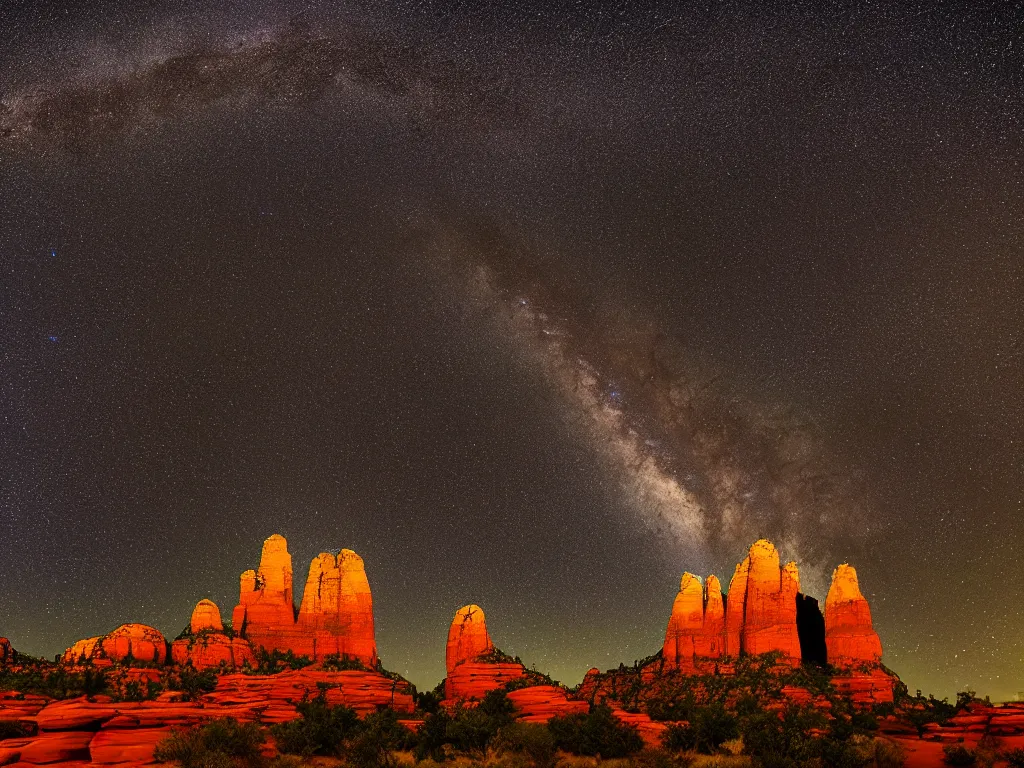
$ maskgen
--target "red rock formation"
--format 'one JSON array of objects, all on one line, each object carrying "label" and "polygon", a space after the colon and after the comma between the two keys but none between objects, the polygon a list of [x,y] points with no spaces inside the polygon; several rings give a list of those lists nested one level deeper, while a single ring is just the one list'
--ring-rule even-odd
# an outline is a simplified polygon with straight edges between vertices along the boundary
[{"label": "red rock formation", "polygon": [[705,582],[704,589],[704,612],[702,633],[694,639],[694,645],[695,655],[699,658],[709,658],[716,659],[725,655],[727,638],[726,627],[725,608],[719,580],[716,576],[710,575]]},{"label": "red rock formation", "polygon": [[218,606],[212,601],[208,599],[204,599],[199,601],[193,610],[190,621],[190,630],[194,635],[206,630],[222,632],[224,628]]},{"label": "red rock formation", "polygon": [[829,663],[839,667],[846,667],[863,663],[878,664],[882,656],[882,647],[878,635],[873,629],[870,607],[860,591],[856,570],[848,564],[844,564],[835,569],[825,606],[826,644]]},{"label": "red rock formation", "polygon": [[153,627],[136,623],[124,624],[107,635],[77,641],[61,655],[61,661],[68,664],[77,664],[90,662],[98,666],[107,666],[114,662],[138,662],[148,664],[163,664],[168,658],[168,644],[163,635]]},{"label": "red rock formation", "polygon": [[717,659],[724,654],[726,641],[724,605],[719,580],[714,576],[709,576],[705,585],[698,578],[690,573],[684,573],[670,618],[663,647],[663,657],[668,668],[695,671],[698,659],[705,658]]},{"label": "red rock formation", "polygon": [[336,654],[359,661],[371,668],[376,667],[378,660],[375,640],[372,598],[362,558],[351,550],[342,550],[340,554],[321,553],[311,563],[300,608],[296,617],[293,601],[292,565],[285,538],[275,534],[264,542],[259,570],[243,572],[240,582],[240,602],[233,612],[233,626],[236,632],[258,646],[271,650],[289,651],[317,660]]},{"label": "red rock formation", "polygon": [[508,698],[517,709],[517,719],[526,722],[545,723],[553,717],[560,717],[572,714],[586,714],[589,710],[589,705],[584,701],[570,700],[565,689],[557,686],[540,685],[515,690],[508,693]]},{"label": "red rock formation", "polygon": [[148,663],[163,664],[167,657],[167,643],[163,635],[153,627],[137,623],[123,625],[101,639],[99,643],[99,648],[102,655],[113,661],[133,660]]},{"label": "red rock formation", "polygon": [[675,599],[667,628],[663,649],[663,656],[668,667],[692,670],[694,666],[695,648],[694,638],[702,635],[704,620],[704,588],[698,577],[687,572],[682,576],[679,591]]},{"label": "red rock formation", "polygon": [[487,631],[484,611],[477,605],[473,604],[462,607],[456,612],[449,630],[446,648],[446,672],[450,677],[457,666],[463,663],[472,661],[491,651],[494,647]]},{"label": "red rock formation", "polygon": [[233,613],[233,628],[237,633],[241,633],[255,644],[270,649],[290,650],[294,634],[295,618],[292,563],[285,538],[275,533],[264,541],[260,564],[258,571],[247,570],[240,576],[240,601]]},{"label": "red rock formation", "polygon": [[0,664],[7,664],[13,661],[14,657],[14,651],[9,640],[4,637],[0,637]]},{"label": "red rock formation", "polygon": [[249,641],[238,637],[231,637],[224,632],[219,609],[212,601],[204,599],[199,602],[193,611],[190,623],[191,637],[185,637],[174,641],[171,645],[171,658],[175,664],[183,665],[190,664],[197,670],[224,668],[231,670],[240,668],[247,663],[254,667],[256,663],[255,653]]},{"label": "red rock formation", "polygon": [[750,567],[750,560],[749,556],[736,566],[731,582],[726,603],[726,655],[737,658],[743,650],[742,639],[745,611],[745,599]]},{"label": "red rock formation", "polygon": [[77,664],[92,660],[95,655],[96,648],[102,638],[103,637],[97,636],[76,641],[73,645],[64,652],[61,658],[62,662],[70,664]]},{"label": "red rock formation", "polygon": [[745,612],[742,643],[743,650],[750,654],[760,654],[772,651],[782,651],[787,658],[799,661],[801,656],[796,624],[796,597],[799,590],[798,572],[795,563],[790,563],[781,569],[778,552],[770,542],[761,539],[750,548],[750,569],[745,600]]},{"label": "red rock formation", "polygon": [[522,664],[511,662],[483,662],[478,660],[495,649],[487,631],[484,613],[478,605],[467,605],[457,610],[450,627],[446,648],[446,666],[445,697],[450,701],[480,699],[488,692],[502,686],[511,681],[525,676],[526,672]]},{"label": "red rock formation", "polygon": [[301,652],[315,659],[334,654],[358,660],[372,668],[377,664],[372,598],[362,558],[350,549],[343,549],[338,556],[322,552],[311,563],[297,622],[298,633],[297,644],[301,646]]}]

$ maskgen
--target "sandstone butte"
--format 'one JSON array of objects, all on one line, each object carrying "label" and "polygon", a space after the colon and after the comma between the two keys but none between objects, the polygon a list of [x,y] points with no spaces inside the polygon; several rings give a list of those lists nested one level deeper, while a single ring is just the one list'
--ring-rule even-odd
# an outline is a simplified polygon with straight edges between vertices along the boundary
[{"label": "sandstone butte", "polygon": [[825,605],[825,639],[829,663],[839,667],[848,667],[860,664],[878,664],[882,656],[881,642],[873,627],[870,608],[860,589],[856,570],[848,564],[842,564],[835,569]]},{"label": "sandstone butte", "polygon": [[256,656],[249,640],[231,636],[225,632],[219,609],[211,600],[203,599],[198,603],[193,611],[189,625],[189,635],[176,640],[171,644],[171,657],[174,663],[180,665],[190,664],[197,670],[224,668],[231,670],[240,668],[247,664],[255,666]]},{"label": "sandstone butte", "polygon": [[90,662],[97,666],[108,666],[114,662],[133,661],[162,665],[168,660],[167,642],[163,635],[155,628],[140,623],[130,623],[122,625],[107,635],[77,641],[62,654],[62,661],[72,664]]},{"label": "sandstone butte", "polygon": [[453,701],[480,700],[489,691],[502,686],[508,682],[525,676],[525,668],[519,663],[503,663],[496,660],[485,661],[481,659],[493,651],[494,647],[487,630],[484,612],[478,605],[472,604],[458,609],[450,626],[446,647],[446,660],[445,699]]},{"label": "sandstone butte", "polygon": [[725,601],[718,578],[710,575],[703,585],[698,577],[687,572],[683,575],[668,624],[663,649],[666,667],[690,671],[697,669],[699,659],[715,659],[742,654],[761,654],[771,651],[781,652],[784,660],[798,665],[802,657],[797,625],[797,596],[799,592],[799,577],[796,563],[781,566],[778,552],[770,542],[760,539],[750,548],[748,556],[736,568]]},{"label": "sandstone butte", "polygon": [[372,668],[378,663],[375,639],[372,598],[362,558],[351,550],[343,549],[337,556],[323,552],[312,559],[298,615],[294,609],[292,561],[284,537],[275,534],[264,542],[259,569],[242,572],[240,579],[240,600],[232,615],[233,630],[256,646],[271,650],[288,651],[317,660],[335,654],[359,661]]},{"label": "sandstone butte", "polygon": [[496,650],[487,630],[484,612],[477,604],[463,606],[456,612],[449,630],[446,649],[445,707],[471,705],[480,701],[488,692],[500,688],[513,681],[526,679],[527,686],[509,692],[508,697],[517,711],[519,719],[527,722],[544,723],[552,717],[587,712],[589,708],[587,702],[569,699],[567,689],[551,684],[536,673],[528,671],[520,662],[502,660]]}]

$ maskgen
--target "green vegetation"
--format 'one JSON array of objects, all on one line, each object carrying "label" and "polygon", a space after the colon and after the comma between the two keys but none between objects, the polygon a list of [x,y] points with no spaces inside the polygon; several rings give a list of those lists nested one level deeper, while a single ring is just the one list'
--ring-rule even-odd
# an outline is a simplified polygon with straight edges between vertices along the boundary
[{"label": "green vegetation", "polygon": [[93,696],[107,691],[108,683],[103,672],[87,668],[80,672],[70,672],[61,666],[55,666],[48,663],[40,663],[21,667],[18,671],[0,670],[0,690],[15,691],[22,693],[43,695],[51,698],[62,699],[83,696]]},{"label": "green vegetation", "polygon": [[274,726],[270,729],[281,752],[309,757],[314,755],[329,756],[340,756],[346,740],[355,735],[360,726],[359,719],[354,709],[343,706],[329,706],[322,691],[318,698],[298,704],[297,708],[301,716],[295,720]]},{"label": "green vegetation", "polygon": [[297,655],[291,651],[268,651],[260,647],[256,653],[256,667],[246,663],[240,671],[245,674],[254,675],[269,675],[284,671],[304,668],[312,664],[313,660],[306,656]]},{"label": "green vegetation", "polygon": [[513,723],[514,709],[504,690],[498,689],[488,693],[477,707],[469,708],[459,708],[450,713],[442,709],[427,717],[417,736],[416,755],[419,760],[427,758],[438,760],[453,752],[463,752],[482,756],[502,728]]},{"label": "green vegetation", "polygon": [[217,674],[211,670],[198,671],[190,664],[183,667],[175,674],[168,677],[168,686],[171,690],[180,691],[184,700],[192,701],[196,700],[201,696],[214,690],[217,684]]},{"label": "green vegetation", "polygon": [[266,738],[263,729],[256,723],[240,723],[233,718],[222,718],[198,727],[173,731],[171,735],[158,744],[154,754],[156,760],[162,762],[176,761],[182,768],[230,768],[241,766],[256,768],[262,764],[261,747]]},{"label": "green vegetation", "polygon": [[944,757],[944,764],[952,766],[974,766],[978,761],[978,756],[976,751],[960,744],[954,744],[943,747]]},{"label": "green vegetation", "polygon": [[1013,768],[1024,768],[1024,748],[1015,748],[1003,753],[1002,758]]},{"label": "green vegetation", "polygon": [[357,659],[337,654],[331,654],[324,657],[321,662],[321,666],[324,671],[333,671],[331,672],[355,670],[356,671],[370,671],[366,665]]},{"label": "green vegetation", "polygon": [[559,748],[573,754],[599,756],[606,758],[625,757],[642,749],[643,743],[636,728],[622,723],[614,716],[610,707],[603,705],[596,705],[586,714],[576,714],[554,718],[547,724]]}]

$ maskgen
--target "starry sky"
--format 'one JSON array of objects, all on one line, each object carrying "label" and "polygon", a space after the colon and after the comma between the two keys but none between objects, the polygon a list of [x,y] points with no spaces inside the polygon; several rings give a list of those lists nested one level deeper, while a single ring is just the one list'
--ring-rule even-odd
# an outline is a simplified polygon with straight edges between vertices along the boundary
[{"label": "starry sky", "polygon": [[492,1],[121,3],[16,1],[0,5],[0,630],[20,651],[46,656],[132,620],[176,636],[197,600],[210,596],[229,614],[242,570],[257,566],[261,541],[276,531],[288,539],[300,585],[315,553],[349,547],[365,557],[383,664],[427,688],[443,677],[446,628],[459,605],[480,603],[497,645],[572,685],[592,666],[613,667],[657,651],[682,571],[728,577],[753,540],[766,536],[801,567],[802,590],[823,600],[835,565],[855,564],[890,666],[914,689],[949,696],[967,687],[1002,700],[1024,690],[1024,184],[1024,11],[1020,3],[556,3]]}]

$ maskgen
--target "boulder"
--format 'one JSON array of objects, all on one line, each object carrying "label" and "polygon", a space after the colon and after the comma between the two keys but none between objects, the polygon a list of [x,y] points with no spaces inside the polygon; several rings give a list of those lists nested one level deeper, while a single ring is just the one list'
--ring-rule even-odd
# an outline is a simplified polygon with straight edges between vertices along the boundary
[{"label": "boulder", "polygon": [[879,664],[882,656],[881,642],[873,627],[870,607],[860,591],[856,570],[848,564],[844,564],[835,569],[825,605],[825,639],[829,664],[839,667],[847,667],[859,664]]}]

